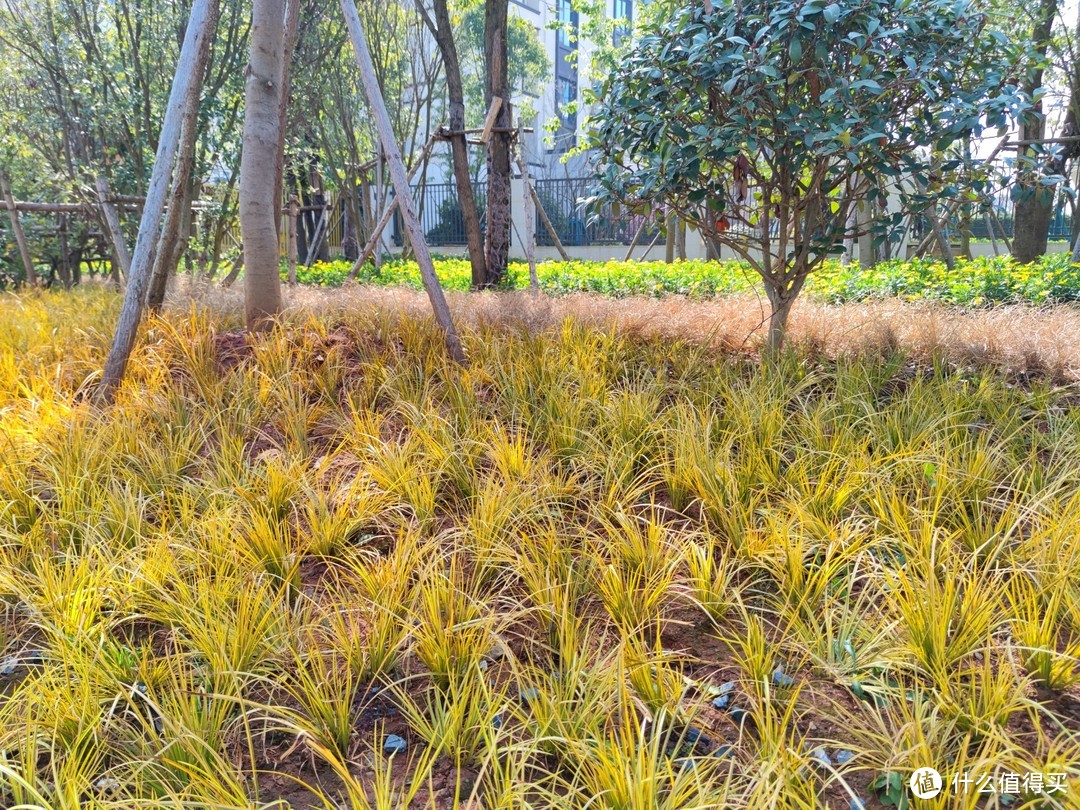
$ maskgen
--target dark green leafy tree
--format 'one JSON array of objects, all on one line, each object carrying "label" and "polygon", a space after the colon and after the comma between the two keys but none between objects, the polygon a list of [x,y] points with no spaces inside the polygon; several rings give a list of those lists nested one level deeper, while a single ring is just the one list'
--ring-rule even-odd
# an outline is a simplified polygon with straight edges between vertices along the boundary
[{"label": "dark green leafy tree", "polygon": [[[767,345],[773,350],[781,345],[791,307],[810,273],[851,239],[874,227],[878,239],[936,200],[961,192],[939,179],[950,167],[931,157],[987,126],[1000,126],[1025,106],[1010,70],[1012,51],[1004,34],[988,29],[985,18],[966,0],[746,0],[732,4],[694,4],[643,30],[623,66],[594,90],[587,143],[597,150],[600,190],[593,204],[619,203],[639,208],[665,204],[714,242],[731,248],[760,274],[771,306]],[[870,225],[852,214],[859,202],[887,199],[890,213]]]}]

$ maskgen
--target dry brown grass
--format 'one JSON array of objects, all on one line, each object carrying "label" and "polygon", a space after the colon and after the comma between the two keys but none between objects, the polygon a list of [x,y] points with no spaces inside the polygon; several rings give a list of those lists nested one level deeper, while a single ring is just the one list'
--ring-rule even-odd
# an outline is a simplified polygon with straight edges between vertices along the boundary
[{"label": "dry brown grass", "polygon": [[[895,299],[835,305],[804,299],[793,310],[789,331],[792,343],[830,356],[901,351],[921,362],[940,357],[959,364],[995,365],[1010,373],[1038,373],[1064,380],[1080,380],[1080,308],[1067,305],[1040,307],[1022,304],[972,309]],[[463,325],[495,324],[532,330],[549,328],[571,318],[589,325],[643,336],[685,341],[731,351],[755,351],[764,335],[767,303],[749,294],[696,301],[674,296],[659,299],[640,297],[618,299],[585,293],[554,297],[523,292],[447,293],[456,320]],[[378,311],[421,317],[431,314],[425,294],[410,289],[362,286],[331,289],[303,287],[284,292],[289,312]],[[186,307],[194,300],[220,309],[240,311],[242,300],[239,290],[188,289],[173,296],[173,305]]]}]

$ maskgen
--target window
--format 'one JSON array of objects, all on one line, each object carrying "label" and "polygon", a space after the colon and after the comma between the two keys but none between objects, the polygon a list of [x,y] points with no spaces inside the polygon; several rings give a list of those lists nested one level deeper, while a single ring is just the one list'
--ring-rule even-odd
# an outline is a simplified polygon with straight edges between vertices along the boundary
[{"label": "window", "polygon": [[573,9],[572,0],[556,0],[559,25],[556,38],[554,98],[559,122],[559,127],[555,135],[555,152],[564,152],[576,146],[577,116],[575,110],[567,110],[565,106],[577,101],[578,70],[577,63],[577,55],[578,13]]},{"label": "window", "polygon": [[612,18],[616,24],[613,33],[613,42],[615,46],[619,46],[631,34],[633,19],[633,0],[613,0],[612,9]]}]

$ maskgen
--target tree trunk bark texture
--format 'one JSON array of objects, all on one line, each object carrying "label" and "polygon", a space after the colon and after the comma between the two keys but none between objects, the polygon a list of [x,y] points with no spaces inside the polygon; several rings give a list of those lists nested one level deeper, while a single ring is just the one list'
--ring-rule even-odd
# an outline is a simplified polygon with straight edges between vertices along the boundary
[{"label": "tree trunk bark texture", "polygon": [[[1018,179],[1022,195],[1015,203],[1014,214],[1013,258],[1020,263],[1029,263],[1046,252],[1053,205],[1054,190],[1041,184],[1039,180],[1041,172],[1033,171],[1019,159],[1018,164]],[[1057,11],[1058,0],[1040,0],[1030,41],[1041,59],[1045,57]],[[1019,140],[1037,140],[1045,137],[1045,119],[1041,114],[1041,101],[1036,104],[1035,115],[1025,116],[1021,121]],[[1030,96],[1042,86],[1044,72],[1041,66],[1032,70],[1022,85]],[[1030,147],[1021,147],[1017,157],[1031,156],[1033,151]]]},{"label": "tree trunk bark texture", "polygon": [[245,318],[249,330],[268,329],[281,310],[282,302],[280,284],[278,227],[279,205],[274,196],[276,187],[273,178],[277,165],[285,31],[284,0],[253,0],[250,57],[246,79],[242,153],[239,183],[240,224],[244,253]]},{"label": "tree trunk bark texture", "polygon": [[488,145],[487,168],[488,191],[486,212],[487,222],[485,253],[487,272],[485,287],[499,286],[505,280],[508,266],[511,228],[511,141],[512,110],[510,101],[507,59],[507,33],[508,0],[485,0],[484,54],[485,60],[485,104],[489,109],[493,98],[498,97],[502,100]]}]

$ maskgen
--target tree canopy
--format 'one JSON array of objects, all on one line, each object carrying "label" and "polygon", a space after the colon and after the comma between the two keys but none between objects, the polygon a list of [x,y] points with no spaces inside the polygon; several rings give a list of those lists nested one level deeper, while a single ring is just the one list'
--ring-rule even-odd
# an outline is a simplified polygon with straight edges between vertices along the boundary
[{"label": "tree canopy", "polygon": [[894,211],[874,226],[882,230],[930,202],[959,190],[937,182],[944,167],[932,158],[957,140],[1001,124],[1025,105],[1011,73],[1012,49],[1004,34],[987,28],[985,19],[968,0],[750,0],[736,4],[692,5],[645,29],[619,71],[610,74],[595,91],[587,145],[598,150],[600,193],[597,200],[636,205],[661,201],[713,239],[732,248],[762,274],[773,307],[772,342],[781,340],[787,311],[809,272],[863,227],[852,216],[857,202],[891,196]]}]

